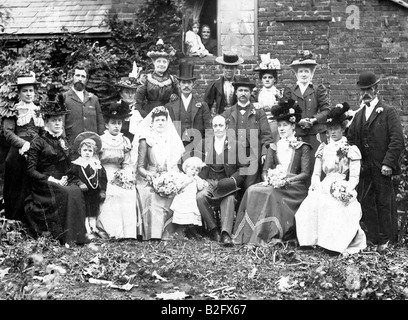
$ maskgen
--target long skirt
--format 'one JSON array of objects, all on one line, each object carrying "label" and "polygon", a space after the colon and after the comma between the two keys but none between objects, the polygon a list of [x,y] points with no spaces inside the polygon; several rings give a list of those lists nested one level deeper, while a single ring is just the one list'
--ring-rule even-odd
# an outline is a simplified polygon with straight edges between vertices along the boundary
[{"label": "long skirt", "polygon": [[366,247],[366,237],[364,232],[360,226],[360,221],[362,214],[361,206],[357,199],[353,198],[349,203],[342,202],[336,199],[331,195],[329,190],[332,182],[331,176],[327,176],[320,184],[320,188],[315,191],[311,191],[298,210],[295,216],[299,245],[304,246],[312,246],[317,245],[329,250],[339,252],[356,253]]},{"label": "long skirt", "polygon": [[137,207],[138,215],[138,234],[142,240],[158,239],[165,240],[169,240],[173,238],[174,234],[177,230],[177,226],[172,223],[173,212],[170,209],[174,197],[167,198],[159,195],[144,181],[140,178],[137,185],[137,195],[139,203]]},{"label": "long skirt", "polygon": [[285,188],[278,188],[276,189],[271,186],[265,186],[262,182],[248,188],[245,193],[239,207],[233,233],[233,243],[238,244],[266,245],[275,238],[283,240],[287,240],[295,238],[294,216],[298,208],[308,193],[303,182],[296,182]]},{"label": "long skirt", "polygon": [[62,186],[53,182],[45,181],[37,181],[32,183],[32,192],[27,198],[25,204],[25,210],[29,225],[36,235],[40,236],[45,232],[50,232],[53,237],[59,240],[62,244],[72,242],[79,244],[83,244],[87,242],[85,235],[86,234],[85,221],[85,203],[83,193],[77,185]]},{"label": "long skirt", "polygon": [[135,189],[125,189],[109,182],[114,178],[114,172],[118,169],[117,165],[111,164],[103,164],[107,174],[108,182],[105,201],[100,205],[100,213],[97,219],[96,225],[100,234],[107,238],[114,238],[118,239],[122,238],[127,239],[136,239],[137,237],[136,225],[137,221],[136,214],[136,198]]},{"label": "long skirt", "polygon": [[26,223],[27,221],[24,211],[24,201],[30,192],[30,185],[27,173],[27,166],[25,157],[19,154],[18,148],[11,146],[6,158],[5,165],[4,197],[5,211],[5,217],[8,219],[19,220]]}]

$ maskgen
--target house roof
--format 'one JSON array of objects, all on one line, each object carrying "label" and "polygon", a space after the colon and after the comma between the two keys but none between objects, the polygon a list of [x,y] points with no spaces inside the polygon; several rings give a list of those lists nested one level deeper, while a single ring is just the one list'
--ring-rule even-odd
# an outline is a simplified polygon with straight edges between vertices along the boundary
[{"label": "house roof", "polygon": [[5,28],[0,34],[7,35],[14,35],[24,38],[42,38],[66,32],[79,33],[87,35],[97,35],[101,36],[109,34],[109,27],[103,22],[106,12],[112,8],[112,0],[8,0],[2,0],[2,6],[9,10],[11,18],[6,21]]}]

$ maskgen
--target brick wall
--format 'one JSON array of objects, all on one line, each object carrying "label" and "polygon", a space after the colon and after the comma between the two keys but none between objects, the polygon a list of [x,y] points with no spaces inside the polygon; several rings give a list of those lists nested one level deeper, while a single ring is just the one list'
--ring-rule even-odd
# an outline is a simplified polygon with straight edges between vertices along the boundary
[{"label": "brick wall", "polygon": [[[373,71],[382,79],[379,87],[380,93],[384,100],[408,115],[408,50],[408,9],[387,0],[289,0],[272,1],[268,0],[258,0],[258,54],[271,52],[272,57],[278,58],[281,63],[278,88],[295,83],[295,76],[288,66],[292,60],[298,49],[308,49],[316,54],[319,65],[315,73],[314,82],[324,84],[328,87],[332,104],[348,101],[353,108],[357,108],[358,91],[355,85],[360,72],[367,70]],[[203,59],[191,58],[184,58],[179,61],[195,64],[195,73],[197,77],[196,91],[201,97],[208,82],[219,77],[222,72],[220,65],[216,64],[213,57]],[[258,57],[245,57],[245,63],[239,67],[239,73],[244,74],[256,79],[257,75],[251,71],[259,61]],[[353,12],[347,12],[349,6],[355,5],[359,10],[359,29],[347,28],[347,21],[353,26],[357,21],[351,19]],[[173,66],[173,70],[177,73],[177,66]]]}]

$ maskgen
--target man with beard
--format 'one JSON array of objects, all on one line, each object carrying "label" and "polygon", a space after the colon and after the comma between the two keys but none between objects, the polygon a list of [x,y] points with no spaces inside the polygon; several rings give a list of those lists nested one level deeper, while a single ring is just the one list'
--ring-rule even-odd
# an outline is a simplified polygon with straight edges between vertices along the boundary
[{"label": "man with beard", "polygon": [[78,65],[74,68],[72,88],[63,94],[67,109],[71,112],[66,115],[65,122],[65,135],[72,146],[78,134],[87,131],[97,132],[100,136],[105,129],[103,117],[99,102],[98,97],[87,91],[85,89],[89,74],[87,69],[82,65]]},{"label": "man with beard", "polygon": [[[189,151],[196,147],[200,148],[199,145],[204,137],[206,129],[211,129],[211,120],[210,111],[206,102],[199,100],[192,94],[195,78],[193,74],[194,72],[194,66],[191,64],[180,64],[179,76],[175,78],[179,79],[179,86],[181,94],[181,98],[166,104],[165,107],[169,110],[169,114],[180,136],[187,151]],[[186,146],[190,144],[190,148]]]},{"label": "man with beard", "polygon": [[358,194],[362,209],[362,220],[367,237],[367,244],[376,248],[380,252],[386,249],[393,236],[392,217],[395,206],[395,194],[391,177],[400,173],[399,159],[404,147],[404,141],[401,123],[396,109],[383,103],[378,96],[378,81],[374,73],[370,72],[361,72],[357,85],[360,89],[360,109],[355,115],[348,130],[348,140],[350,144],[354,144],[360,149],[362,156],[360,179],[358,187]]}]

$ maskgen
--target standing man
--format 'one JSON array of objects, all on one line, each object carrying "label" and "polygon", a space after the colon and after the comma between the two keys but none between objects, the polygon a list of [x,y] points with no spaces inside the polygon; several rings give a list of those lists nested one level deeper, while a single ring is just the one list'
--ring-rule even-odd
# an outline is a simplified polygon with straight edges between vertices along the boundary
[{"label": "standing man", "polygon": [[218,56],[215,60],[222,65],[223,75],[219,78],[209,84],[204,95],[204,100],[210,106],[212,116],[216,114],[222,114],[225,110],[229,108],[236,103],[236,98],[234,94],[234,88],[232,84],[235,80],[235,75],[239,65],[245,61],[234,53],[224,53],[223,56]]},{"label": "standing man", "polygon": [[72,88],[63,93],[65,103],[67,108],[71,112],[66,115],[64,128],[66,137],[72,146],[78,134],[87,131],[91,131],[101,135],[105,129],[104,121],[99,102],[98,97],[91,93],[85,90],[89,75],[88,71],[83,65],[78,65],[74,68]]},{"label": "standing man", "polygon": [[[224,246],[233,246],[231,236],[233,229],[233,225],[235,214],[236,194],[245,179],[239,173],[240,164],[239,166],[236,160],[236,143],[233,135],[227,135],[227,128],[226,119],[220,115],[215,115],[212,121],[213,135],[205,138],[205,161],[206,165],[199,174],[201,178],[208,182],[208,186],[206,187],[197,194],[197,202],[199,210],[207,228],[210,232],[210,238],[214,241],[221,241]],[[213,208],[215,206],[220,206],[221,233],[218,226]]]},{"label": "standing man", "polygon": [[229,110],[224,111],[223,115],[227,120],[229,127],[234,133],[238,144],[237,149],[237,161],[248,166],[240,171],[245,175],[245,181],[244,190],[250,186],[261,181],[262,164],[264,163],[267,151],[270,145],[273,141],[272,134],[264,109],[256,109],[250,101],[251,93],[255,85],[248,77],[237,78],[233,85],[235,89],[235,95],[237,99],[237,103],[232,106]]},{"label": "standing man", "polygon": [[384,251],[392,238],[392,212],[395,205],[395,195],[391,176],[400,173],[399,159],[404,147],[404,141],[401,123],[396,109],[381,102],[378,97],[378,80],[373,72],[365,71],[360,74],[357,85],[360,89],[360,95],[361,109],[356,113],[348,130],[348,137],[349,143],[354,144],[359,148],[362,154],[362,162],[358,192],[363,213],[362,220],[366,228],[367,244],[376,245],[378,251]]},{"label": "standing man", "polygon": [[[191,64],[181,64],[178,78],[181,95],[181,99],[176,100],[168,103],[164,106],[169,110],[169,114],[188,152],[199,145],[204,137],[206,129],[211,129],[211,116],[207,103],[199,100],[192,94],[195,78],[193,74],[194,72],[194,66]],[[187,144],[192,147],[188,149]],[[204,150],[198,150],[201,152]]]}]

